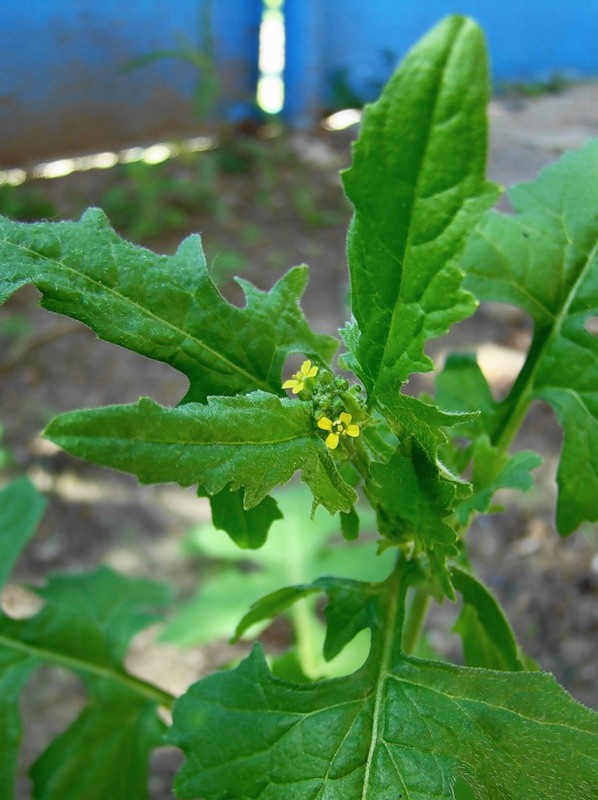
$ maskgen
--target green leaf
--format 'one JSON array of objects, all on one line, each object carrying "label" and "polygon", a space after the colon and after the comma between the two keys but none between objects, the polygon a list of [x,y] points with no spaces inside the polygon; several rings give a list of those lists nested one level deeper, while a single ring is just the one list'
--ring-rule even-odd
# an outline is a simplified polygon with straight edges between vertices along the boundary
[{"label": "green leaf", "polygon": [[[71,670],[81,677],[89,690],[90,702],[79,717],[49,748],[34,768],[35,797],[46,800],[90,800],[105,796],[98,788],[113,785],[109,796],[122,800],[147,798],[147,768],[149,749],[162,743],[164,728],[156,713],[158,704],[172,700],[167,694],[124,672],[123,662],[132,636],[157,618],[156,609],[167,601],[169,595],[163,586],[147,580],[124,578],[104,568],[88,575],[52,577],[45,588],[35,590],[46,603],[34,617],[17,620],[0,614],[0,702],[3,724],[0,728],[0,784],[4,796],[10,797],[21,730],[18,699],[31,672],[45,662]],[[134,771],[128,761],[134,752],[141,759]],[[80,748],[81,741],[89,743],[89,747]],[[78,782],[73,779],[78,772],[82,777]]]},{"label": "green leaf", "polygon": [[344,537],[347,541],[355,541],[359,536],[359,529],[360,523],[359,516],[353,507],[349,512],[340,512],[341,529]]},{"label": "green leaf", "polygon": [[[598,717],[571,699],[548,675],[520,672],[509,673],[434,663],[402,655],[400,644],[407,575],[399,569],[373,597],[368,586],[361,593],[362,606],[369,603],[372,647],[369,659],[359,671],[343,678],[308,684],[291,683],[272,676],[258,647],[235,671],[214,674],[194,685],[176,704],[170,741],[183,749],[187,759],[174,784],[179,797],[221,800],[226,797],[307,800],[414,798],[421,800],[452,800],[456,783],[460,794],[482,800],[553,800],[589,800],[598,780]],[[550,753],[550,769],[546,768],[546,753]]]},{"label": "green leaf", "polygon": [[155,703],[141,700],[139,696],[109,682],[95,681],[91,687],[89,704],[68,729],[55,739],[31,768],[35,800],[104,800],[109,797],[121,800],[147,800],[149,759],[151,750],[163,744],[166,727],[157,715]]},{"label": "green leaf", "polygon": [[46,501],[27,478],[17,478],[0,490],[0,589],[3,587],[16,561],[24,547],[34,534],[46,507]]},{"label": "green leaf", "polygon": [[264,392],[255,392],[245,396],[210,398],[207,404],[190,403],[174,408],[165,408],[146,398],[135,404],[72,412],[59,416],[51,422],[44,433],[48,438],[74,455],[136,475],[142,483],[176,482],[183,487],[196,483],[209,495],[221,492],[228,484],[233,491],[244,488],[244,506],[247,510],[259,504],[272,488],[285,483],[299,470],[312,491],[315,501],[331,511],[349,510],[356,498],[354,490],[342,479],[328,450],[316,431],[311,414],[311,405],[297,400],[281,399]]},{"label": "green leaf", "polygon": [[386,86],[379,100],[364,111],[360,137],[354,147],[354,165],[343,174],[345,190],[355,209],[348,240],[352,303],[356,322],[346,336],[352,367],[363,381],[369,394],[391,408],[400,388],[411,373],[430,370],[433,364],[423,351],[426,341],[443,334],[456,322],[470,315],[477,305],[473,296],[461,288],[462,274],[458,265],[458,255],[481,213],[496,200],[496,191],[484,178],[487,144],[486,106],[488,99],[487,60],[483,35],[478,26],[467,18],[455,16],[445,19],[414,47]]},{"label": "green leaf", "polygon": [[[500,488],[514,488],[525,492],[532,488],[533,482],[530,472],[541,464],[542,458],[532,451],[520,451],[510,457],[491,444],[489,437],[497,422],[500,406],[494,399],[487,382],[477,363],[476,355],[467,353],[450,355],[436,382],[436,400],[442,408],[452,411],[470,412],[479,409],[479,414],[463,423],[454,426],[451,430],[452,437],[457,440],[443,448],[443,456],[452,468],[462,472],[472,461],[472,493],[459,503],[457,509],[457,519],[462,528],[467,525],[473,513],[483,513],[489,510],[494,493]],[[470,438],[474,442],[465,450],[457,442],[460,437]]]},{"label": "green leaf", "polygon": [[[0,648],[0,717],[2,724],[0,735],[0,796],[9,798],[13,795],[14,774],[22,733],[22,724],[19,709],[19,698],[35,665],[16,652]],[[17,478],[0,490],[0,589],[2,588],[23,548],[34,534],[45,509],[46,502],[27,478]]]},{"label": "green leaf", "polygon": [[301,352],[314,359],[328,362],[336,349],[336,340],[312,333],[298,304],[307,280],[307,267],[296,267],[279,280],[270,292],[262,292],[245,281],[239,281],[247,298],[244,309],[227,303],[211,280],[199,236],[187,237],[174,256],[160,256],[123,240],[112,230],[103,212],[95,209],[87,211],[79,222],[23,224],[0,217],[0,304],[24,284],[34,284],[42,294],[42,307],[83,321],[101,338],[172,366],[190,378],[187,400],[204,402],[209,395],[233,395],[259,389],[281,394],[281,370],[288,353]]},{"label": "green leaf", "polygon": [[224,489],[210,497],[213,524],[216,528],[226,531],[237,546],[243,549],[259,549],[265,542],[270,528],[273,522],[283,517],[275,500],[269,496],[264,497],[257,505],[247,510],[243,508],[243,490],[231,491]]},{"label": "green leaf", "polygon": [[502,446],[510,443],[532,398],[543,399],[553,407],[564,432],[563,448],[557,478],[559,489],[556,524],[563,535],[570,533],[583,521],[598,519],[598,355],[598,340],[585,327],[585,323],[598,314],[598,187],[595,177],[598,171],[598,140],[592,140],[579,151],[567,154],[556,164],[544,170],[536,182],[515,187],[508,193],[517,215],[489,214],[471,240],[462,260],[468,276],[466,285],[483,300],[514,304],[532,316],[535,326],[533,342],[525,365],[502,409],[499,423],[493,432],[493,442]]},{"label": "green leaf", "polygon": [[377,404],[401,442],[414,442],[419,464],[411,468],[410,483],[420,482],[413,498],[407,490],[397,492],[407,503],[405,512],[397,508],[389,468],[386,489],[374,498],[386,535],[406,541],[411,535],[429,551],[430,561],[449,596],[452,592],[443,561],[456,537],[446,521],[457,497],[465,492],[464,484],[438,464],[438,448],[446,442],[445,428],[471,420],[472,415],[439,410],[435,405],[400,393],[411,373],[431,370],[434,365],[423,349],[429,340],[444,334],[455,323],[470,315],[478,303],[463,287],[459,258],[467,238],[479,219],[496,198],[496,189],[485,180],[488,87],[487,60],[482,31],[471,20],[455,15],[444,20],[416,45],[404,60],[376,103],[365,109],[352,167],[344,173],[344,187],[355,211],[347,242],[354,320],[343,332],[348,351],[347,363],[365,383],[370,402]]},{"label": "green leaf", "polygon": [[501,508],[491,509],[491,503],[494,493],[502,488],[518,489],[523,492],[529,491],[533,485],[533,479],[530,472],[542,464],[542,458],[532,451],[526,450],[517,452],[511,456],[505,455],[491,445],[488,436],[482,434],[471,447],[473,466],[472,480],[473,492],[459,503],[457,509],[457,520],[465,528],[474,512],[483,513],[489,510],[501,510]]},{"label": "green leaf", "polygon": [[[389,575],[395,556],[390,550],[377,556],[375,542],[364,538],[360,542],[340,543],[337,518],[317,512],[313,520],[309,518],[311,499],[308,490],[301,484],[276,492],[276,500],[284,516],[283,520],[274,523],[267,541],[258,552],[241,551],[230,540],[219,535],[212,526],[206,525],[193,530],[187,540],[185,551],[189,554],[213,562],[211,572],[203,581],[197,595],[184,605],[162,633],[163,640],[184,645],[198,644],[215,638],[228,639],[249,607],[285,586],[311,584],[323,574],[363,580],[380,580]],[[364,530],[372,530],[376,521],[365,507],[361,513]],[[297,617],[290,613],[291,624],[297,623]],[[271,619],[267,612],[262,619]],[[248,561],[252,568],[247,570]]]},{"label": "green leaf", "polygon": [[436,380],[436,393],[435,400],[442,409],[453,412],[474,412],[475,416],[453,428],[454,434],[468,437],[474,439],[491,431],[498,405],[493,397],[489,386],[477,362],[476,354],[470,353],[453,353],[447,358],[444,368]]},{"label": "green leaf", "polygon": [[13,799],[17,760],[23,732],[23,727],[19,704],[21,694],[31,674],[37,666],[35,662],[22,656],[17,652],[7,650],[0,646],[0,718],[2,722],[0,733],[0,796]]},{"label": "green leaf", "polygon": [[453,628],[462,638],[465,662],[468,666],[510,671],[522,671],[529,667],[529,661],[521,654],[510,626],[500,606],[487,587],[482,584],[473,574],[453,566],[451,574],[453,584],[463,599],[463,607],[459,617]]},{"label": "green leaf", "polygon": [[251,605],[251,609],[242,618],[236,628],[233,641],[240,639],[247,630],[254,625],[265,620],[269,620],[281,614],[294,604],[310,595],[322,591],[316,583],[314,584],[298,585],[280,588],[262,597]]},{"label": "green leaf", "polygon": [[453,477],[440,474],[437,466],[414,438],[408,437],[399,444],[388,463],[373,463],[370,468],[371,476],[365,487],[368,498],[377,512],[379,533],[395,544],[406,544],[413,540],[431,556],[431,565],[440,580],[448,597],[454,596],[444,564],[446,557],[457,554],[457,536],[449,521],[457,499],[456,483]]}]

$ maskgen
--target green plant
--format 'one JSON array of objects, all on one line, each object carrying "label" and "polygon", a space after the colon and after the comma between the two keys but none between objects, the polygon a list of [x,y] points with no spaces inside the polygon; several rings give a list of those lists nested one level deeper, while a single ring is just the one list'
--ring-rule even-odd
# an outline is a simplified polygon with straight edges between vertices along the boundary
[{"label": "green plant", "polygon": [[[171,365],[189,378],[189,391],[178,406],[167,409],[146,398],[134,404],[71,412],[53,419],[44,435],[74,455],[133,474],[144,483],[174,481],[209,497],[215,524],[245,549],[260,548],[281,511],[269,492],[299,471],[316,505],[334,514],[347,541],[359,536],[358,493],[365,497],[376,515],[380,551],[394,556],[391,574],[381,581],[330,575],[279,588],[254,603],[236,633],[288,611],[299,599],[326,597],[324,659],[331,660],[365,629],[372,639],[367,659],[356,672],[332,679],[300,681],[273,675],[259,646],[233,670],[209,675],[177,700],[128,674],[122,666],[129,638],[167,598],[151,583],[130,581],[105,572],[50,581],[39,616],[20,622],[0,620],[0,672],[9,723],[0,730],[4,787],[11,783],[18,730],[16,699],[27,675],[44,657],[70,667],[85,679],[92,702],[33,767],[34,795],[42,798],[145,797],[147,754],[163,740],[158,706],[175,707],[168,740],[186,753],[174,790],[180,798],[360,798],[590,800],[598,783],[598,719],[524,656],[497,601],[470,569],[466,533],[473,516],[493,511],[493,494],[500,487],[530,488],[537,455],[510,449],[534,399],[552,405],[564,431],[556,519],[561,536],[598,517],[598,408],[596,404],[598,342],[584,325],[598,313],[597,140],[566,156],[532,183],[511,190],[515,217],[489,211],[499,192],[485,179],[487,78],[483,35],[470,19],[450,16],[425,37],[406,58],[376,103],[367,109],[344,186],[355,211],[347,241],[353,318],[342,333],[346,351],[339,363],[360,382],[335,374],[332,361],[338,342],[311,331],[298,305],[306,280],[306,267],[293,268],[267,293],[242,280],[246,305],[230,306],[211,282],[198,237],[188,238],[173,257],[157,256],[119,239],[98,210],[86,213],[80,222],[28,225],[2,220],[0,301],[28,282],[38,286],[45,308],[81,319],[100,337]],[[411,374],[433,369],[425,344],[474,312],[480,300],[515,304],[530,314],[536,328],[526,362],[505,399],[496,402],[473,355],[454,355],[438,377],[435,398],[413,397],[401,391]],[[458,628],[465,666],[415,657],[431,598],[462,599]],[[305,356],[298,372],[283,382],[286,358],[294,352]]]},{"label": "green plant", "polygon": [[[184,552],[188,555],[198,555],[209,565],[199,590],[166,625],[161,638],[165,641],[187,646],[220,639],[230,639],[247,608],[261,597],[285,585],[311,582],[322,574],[333,574],[348,579],[381,580],[389,574],[394,558],[390,551],[377,556],[374,540],[343,542],[335,518],[325,513],[318,514],[306,527],[305,510],[311,501],[308,489],[300,485],[275,494],[281,517],[272,524],[267,540],[259,549],[248,551],[242,540],[233,541],[217,535],[214,526],[205,525],[192,529],[184,541]],[[353,642],[340,657],[330,662],[323,661],[322,652],[325,630],[317,612],[316,597],[307,597],[284,610],[293,630],[295,676],[300,675],[316,678],[337,674],[362,661],[365,654],[363,641]],[[368,531],[376,527],[371,513],[367,507],[362,510],[362,523]],[[276,675],[288,670],[290,660],[285,657],[282,662],[275,660],[272,665]],[[266,622],[260,621],[260,630]]]},{"label": "green plant", "polygon": [[12,186],[13,185],[0,185],[0,214],[24,221],[31,221],[56,217],[56,210],[51,201],[46,198],[42,192],[27,185]]},{"label": "green plant", "polygon": [[185,166],[186,176],[173,175],[173,164],[148,164],[141,161],[123,165],[119,168],[119,181],[104,194],[100,202],[102,208],[110,216],[113,223],[119,231],[137,241],[151,238],[186,227],[191,214],[202,210],[217,215],[222,213],[223,207],[214,191],[217,168],[212,153],[192,155],[193,161]]}]

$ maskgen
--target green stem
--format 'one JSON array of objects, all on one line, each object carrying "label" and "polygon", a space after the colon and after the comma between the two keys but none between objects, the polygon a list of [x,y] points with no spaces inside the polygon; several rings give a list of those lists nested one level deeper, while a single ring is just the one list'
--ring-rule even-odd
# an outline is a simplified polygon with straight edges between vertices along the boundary
[{"label": "green stem", "polygon": [[537,371],[540,364],[544,351],[551,339],[552,329],[544,327],[536,330],[525,362],[508,395],[502,403],[499,421],[492,436],[492,442],[502,454],[507,452],[516,436],[527,413],[532,400],[532,393]]},{"label": "green stem", "polygon": [[302,671],[310,678],[319,677],[320,658],[314,622],[315,606],[315,598],[305,598],[295,603],[292,608],[291,613],[296,640],[296,646],[297,654]]},{"label": "green stem", "polygon": [[415,651],[421,635],[425,621],[429,611],[431,600],[431,596],[423,587],[417,586],[412,591],[411,600],[407,608],[403,630],[402,647],[404,653],[411,654]]},{"label": "green stem", "polygon": [[370,476],[370,459],[361,439],[353,439],[348,442],[349,447],[351,448],[350,455],[352,463],[364,480],[368,480]]},{"label": "green stem", "polygon": [[65,668],[76,673],[86,673],[95,677],[110,680],[121,685],[145,698],[168,708],[172,707],[176,698],[169,693],[141,679],[135,677],[123,671],[90,663],[83,660],[41,648],[28,645],[23,642],[0,635],[0,645],[33,658]]}]

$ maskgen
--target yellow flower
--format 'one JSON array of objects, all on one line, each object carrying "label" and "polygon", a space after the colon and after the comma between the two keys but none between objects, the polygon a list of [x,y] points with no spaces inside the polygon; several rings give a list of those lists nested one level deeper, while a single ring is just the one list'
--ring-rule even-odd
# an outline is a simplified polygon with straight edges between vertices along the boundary
[{"label": "yellow flower", "polygon": [[305,386],[305,381],[316,376],[318,372],[318,367],[312,364],[310,360],[303,361],[303,363],[299,371],[292,376],[292,378],[283,383],[282,388],[286,389],[290,388],[293,394],[297,394],[303,390]]},{"label": "yellow flower", "polygon": [[359,436],[360,432],[358,425],[354,423],[351,423],[352,415],[346,412],[342,412],[337,420],[333,421],[326,417],[319,418],[317,425],[321,430],[330,431],[325,441],[326,446],[330,449],[336,449],[339,443],[340,436],[347,435],[354,438]]}]

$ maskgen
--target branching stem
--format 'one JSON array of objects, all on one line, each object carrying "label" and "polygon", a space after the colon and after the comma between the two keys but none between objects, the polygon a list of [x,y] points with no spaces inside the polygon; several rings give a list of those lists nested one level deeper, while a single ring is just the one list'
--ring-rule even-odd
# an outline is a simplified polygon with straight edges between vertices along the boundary
[{"label": "branching stem", "polygon": [[545,348],[550,340],[550,329],[540,328],[535,333],[525,362],[510,392],[502,404],[502,412],[491,440],[503,455],[507,452],[516,436],[527,413],[532,400],[532,392],[537,371]]}]

